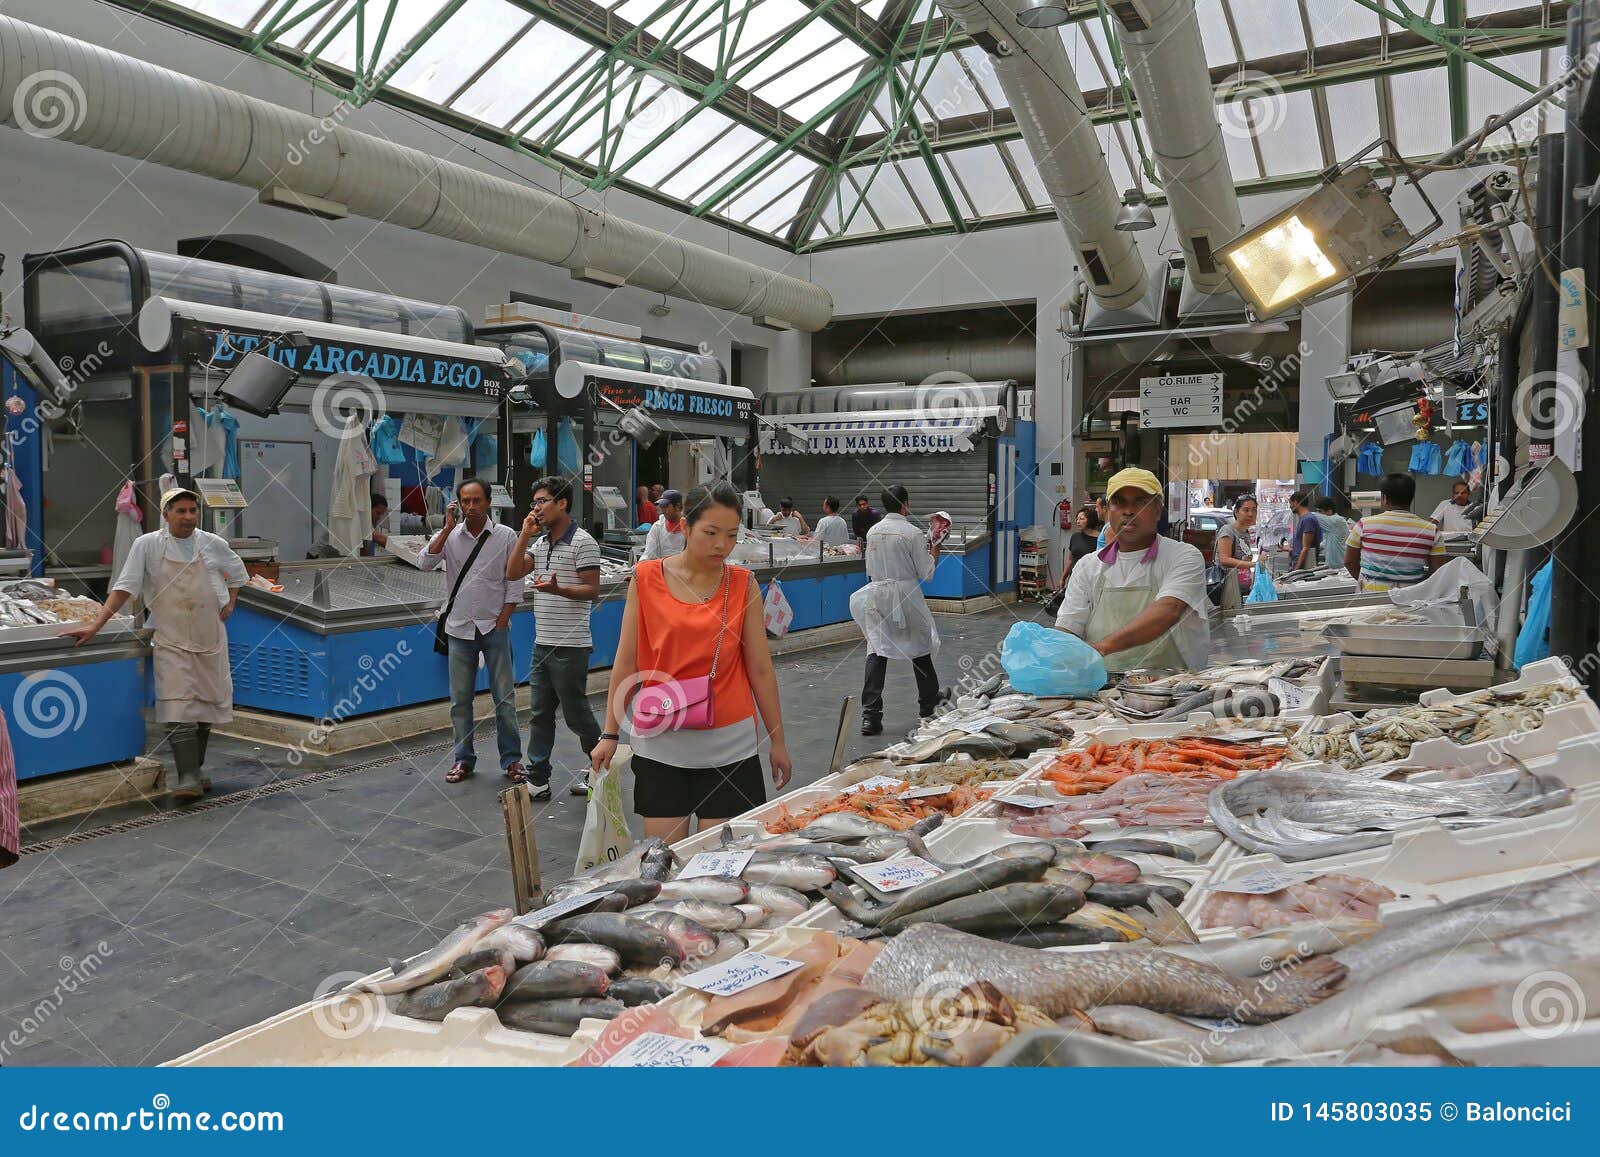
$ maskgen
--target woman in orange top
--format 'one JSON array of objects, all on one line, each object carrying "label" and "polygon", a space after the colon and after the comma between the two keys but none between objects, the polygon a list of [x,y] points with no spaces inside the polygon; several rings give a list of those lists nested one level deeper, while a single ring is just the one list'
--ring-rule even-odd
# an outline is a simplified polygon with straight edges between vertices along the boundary
[{"label": "woman in orange top", "polygon": [[[759,587],[747,569],[724,562],[737,543],[742,511],[741,496],[725,483],[693,489],[684,503],[685,547],[680,555],[637,563],[629,590],[611,674],[602,736],[590,755],[596,771],[608,765],[616,749],[623,719],[628,719],[633,755],[635,809],[644,820],[644,834],[673,842],[688,836],[691,816],[703,831],[764,802],[765,791],[759,757],[760,727],[765,725],[774,787],[783,789],[793,769],[785,744],[776,677],[766,637]],[[631,724],[630,699],[642,688],[673,687],[710,676],[711,726],[698,728],[635,729]]]}]

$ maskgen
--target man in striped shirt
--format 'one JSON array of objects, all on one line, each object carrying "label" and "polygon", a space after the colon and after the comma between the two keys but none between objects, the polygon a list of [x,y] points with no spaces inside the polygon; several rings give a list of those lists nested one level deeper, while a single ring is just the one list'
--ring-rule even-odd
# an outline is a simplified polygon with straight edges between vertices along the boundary
[{"label": "man in striped shirt", "polygon": [[1384,508],[1381,513],[1361,519],[1351,531],[1346,544],[1345,565],[1350,574],[1357,578],[1363,591],[1384,591],[1418,582],[1441,565],[1444,559],[1444,549],[1435,524],[1413,513],[1410,508],[1415,496],[1415,480],[1408,474],[1392,473],[1385,476],[1380,488]]}]

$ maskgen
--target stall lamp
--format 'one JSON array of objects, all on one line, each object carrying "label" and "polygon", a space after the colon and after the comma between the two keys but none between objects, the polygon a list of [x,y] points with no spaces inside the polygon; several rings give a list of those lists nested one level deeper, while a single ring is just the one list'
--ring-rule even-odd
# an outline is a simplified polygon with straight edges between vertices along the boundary
[{"label": "stall lamp", "polygon": [[799,453],[808,453],[811,449],[810,439],[804,434],[783,423],[774,422],[760,417],[760,422],[778,446],[790,452]]},{"label": "stall lamp", "polygon": [[1122,206],[1116,217],[1114,228],[1119,231],[1141,231],[1153,228],[1156,223],[1144,191],[1138,188],[1130,188],[1124,194]]},{"label": "stall lamp", "polygon": [[220,397],[237,408],[258,417],[269,417],[276,413],[285,396],[298,380],[298,371],[253,350],[242,356],[237,364],[222,381],[217,391]]},{"label": "stall lamp", "polygon": [[1070,20],[1071,16],[1066,0],[1027,0],[1016,15],[1017,22],[1024,27],[1032,29],[1052,28],[1064,25]]},{"label": "stall lamp", "polygon": [[1399,217],[1370,170],[1357,165],[1338,174],[1298,202],[1249,229],[1217,250],[1235,288],[1247,299],[1257,317],[1271,317],[1361,273],[1390,261],[1418,239]]}]

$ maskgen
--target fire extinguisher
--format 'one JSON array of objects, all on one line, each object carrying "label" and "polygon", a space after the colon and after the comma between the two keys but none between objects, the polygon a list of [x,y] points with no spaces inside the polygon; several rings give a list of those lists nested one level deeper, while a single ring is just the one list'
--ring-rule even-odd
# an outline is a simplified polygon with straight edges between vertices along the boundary
[{"label": "fire extinguisher", "polygon": [[1061,530],[1073,530],[1073,511],[1070,499],[1065,499],[1058,503],[1058,523]]}]

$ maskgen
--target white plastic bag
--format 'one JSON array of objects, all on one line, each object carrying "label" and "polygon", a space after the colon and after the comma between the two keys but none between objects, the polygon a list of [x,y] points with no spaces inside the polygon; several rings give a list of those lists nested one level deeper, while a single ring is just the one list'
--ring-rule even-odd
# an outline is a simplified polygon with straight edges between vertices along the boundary
[{"label": "white plastic bag", "polygon": [[1455,558],[1418,583],[1393,589],[1389,593],[1390,601],[1397,606],[1415,608],[1431,606],[1450,606],[1458,604],[1461,586],[1467,587],[1478,625],[1494,623],[1497,619],[1499,599],[1492,580],[1466,558]]},{"label": "white plastic bag", "polygon": [[794,617],[793,609],[783,592],[779,581],[775,579],[769,583],[764,600],[764,622],[768,633],[780,638],[786,634]]},{"label": "white plastic bag", "polygon": [[631,760],[631,747],[621,744],[616,750],[611,764],[598,772],[591,772],[589,778],[589,795],[585,820],[580,840],[574,874],[580,874],[600,865],[616,861],[631,848],[633,841],[622,804],[621,771]]}]

